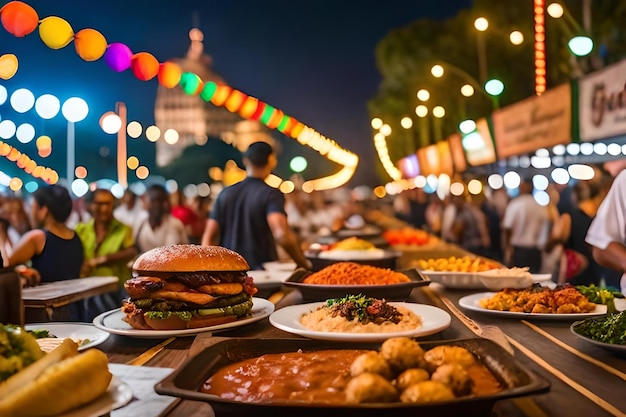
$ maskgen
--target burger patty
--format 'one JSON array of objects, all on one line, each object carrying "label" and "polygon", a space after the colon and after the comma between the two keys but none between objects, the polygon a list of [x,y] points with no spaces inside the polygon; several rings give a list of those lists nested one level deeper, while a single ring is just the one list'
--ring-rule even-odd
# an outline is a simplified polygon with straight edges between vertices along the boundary
[{"label": "burger patty", "polygon": [[134,277],[125,282],[124,287],[128,295],[134,299],[152,298],[177,300],[191,302],[197,304],[205,304],[211,302],[216,298],[226,295],[234,295],[244,292],[253,296],[258,291],[254,285],[251,277],[244,275],[240,282],[232,282],[205,284],[192,288],[172,278],[166,279],[150,276],[140,276]]},{"label": "burger patty", "polygon": [[187,302],[171,300],[145,299],[140,299],[132,300],[138,308],[143,310],[164,311],[183,311],[199,309],[218,308],[235,305],[249,300],[250,297],[247,293],[243,292],[239,294],[231,296],[226,296],[218,298],[214,301],[206,304],[200,305]]},{"label": "burger patty", "polygon": [[195,288],[204,285],[223,283],[242,282],[247,275],[245,271],[208,271],[186,272],[174,272],[152,271],[136,271],[133,276],[148,276],[161,278],[165,280],[174,280],[182,283],[191,288]]}]

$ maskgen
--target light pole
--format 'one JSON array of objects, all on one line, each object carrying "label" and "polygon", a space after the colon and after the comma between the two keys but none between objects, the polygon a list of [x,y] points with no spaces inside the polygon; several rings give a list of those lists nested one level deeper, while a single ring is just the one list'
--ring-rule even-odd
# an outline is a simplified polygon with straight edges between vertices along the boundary
[{"label": "light pole", "polygon": [[102,115],[100,119],[100,126],[106,134],[117,134],[117,149],[116,158],[118,182],[123,188],[127,188],[128,184],[127,171],[127,144],[126,139],[127,127],[127,108],[125,102],[116,102],[115,107],[115,111],[109,111]]},{"label": "light pole", "polygon": [[66,177],[68,184],[70,188],[74,178],[75,160],[75,123],[79,122],[85,119],[88,114],[89,109],[87,103],[81,98],[77,97],[73,97],[66,100],[61,107],[61,112],[68,123],[67,128],[67,168]]},{"label": "light pole", "polygon": [[479,77],[480,81],[484,84],[487,80],[487,58],[486,54],[485,41],[483,36],[483,32],[486,31],[489,26],[488,20],[483,17],[478,17],[474,22],[474,26],[478,32],[477,33],[477,53],[479,68]]},{"label": "light pole", "polygon": [[578,60],[579,57],[586,57],[593,51],[594,45],[593,41],[587,34],[590,28],[590,19],[589,15],[590,3],[585,0],[583,10],[586,28],[581,27],[579,23],[574,18],[564,6],[558,3],[551,3],[546,9],[549,16],[556,20],[564,34],[568,39],[567,45],[571,54],[570,59],[573,69],[574,78],[584,75],[584,72]]}]

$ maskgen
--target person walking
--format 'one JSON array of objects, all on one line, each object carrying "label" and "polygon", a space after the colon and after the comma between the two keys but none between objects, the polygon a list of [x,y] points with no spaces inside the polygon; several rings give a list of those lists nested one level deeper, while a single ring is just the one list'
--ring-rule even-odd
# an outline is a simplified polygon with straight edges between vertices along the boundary
[{"label": "person walking", "polygon": [[507,205],[502,223],[504,234],[504,245],[505,261],[509,266],[528,267],[531,273],[540,273],[542,260],[542,250],[547,242],[551,227],[547,207],[539,205],[532,196],[533,186],[530,179],[523,179],[519,187],[519,195],[511,200]]},{"label": "person walking", "polygon": [[296,235],[289,226],[285,208],[285,197],[279,190],[266,184],[264,180],[277,165],[277,159],[272,146],[265,142],[256,142],[251,144],[245,153],[243,159],[246,170],[246,178],[222,190],[216,200],[206,224],[201,243],[203,245],[220,245],[240,253],[247,261],[252,269],[263,269],[263,263],[278,260],[277,243],[291,257],[298,267],[310,269],[310,262],[305,258]]}]

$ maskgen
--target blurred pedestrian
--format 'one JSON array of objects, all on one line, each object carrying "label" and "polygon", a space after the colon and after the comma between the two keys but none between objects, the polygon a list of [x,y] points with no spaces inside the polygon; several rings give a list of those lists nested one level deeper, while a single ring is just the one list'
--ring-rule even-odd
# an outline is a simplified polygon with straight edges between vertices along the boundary
[{"label": "blurred pedestrian", "polygon": [[126,189],[118,206],[114,208],[113,214],[116,219],[129,226],[133,229],[133,236],[136,236],[139,224],[143,222],[147,218],[148,214],[141,199],[130,189]]},{"label": "blurred pedestrian", "polygon": [[125,293],[123,289],[124,282],[130,278],[131,271],[128,265],[137,253],[131,227],[114,218],[113,213],[115,197],[108,189],[97,189],[87,194],[85,201],[92,217],[88,222],[78,224],[75,230],[83,243],[84,253],[84,261],[81,271],[81,277],[102,276],[114,276],[118,278],[119,287],[117,292],[89,298],[84,303],[86,315],[85,320],[89,322],[98,314],[121,306]]},{"label": "blurred pedestrian", "polygon": [[463,249],[474,254],[485,257],[491,257],[490,246],[490,239],[486,215],[472,200],[468,193],[461,195],[451,197],[451,201],[456,207],[456,215],[452,226],[452,230],[455,236],[455,240]]},{"label": "blurred pedestrian", "polygon": [[15,246],[9,260],[9,265],[13,266],[30,262],[43,282],[48,282],[79,278],[83,259],[83,249],[81,241],[75,231],[66,226],[65,223],[72,209],[72,200],[67,189],[60,185],[41,186],[33,195],[31,210],[32,222],[37,228],[26,233]]},{"label": "blurred pedestrian", "polygon": [[550,232],[550,221],[547,208],[536,202],[532,194],[533,188],[532,179],[523,179],[519,186],[519,195],[510,200],[506,208],[502,224],[504,232],[504,255],[505,261],[509,266],[528,267],[531,273],[541,273],[542,252]]},{"label": "blurred pedestrian", "polygon": [[[194,234],[194,227],[198,219],[196,213],[188,203],[183,190],[179,189],[170,194],[171,202],[171,215],[179,219],[185,227],[188,238],[191,243],[199,243],[199,241]],[[202,220],[206,221],[206,218]]]},{"label": "blurred pedestrian", "polygon": [[[26,233],[15,246],[8,262],[9,266],[15,266],[27,285],[79,278],[84,257],[83,252],[83,246],[77,234],[65,224],[72,210],[72,200],[68,190],[63,186],[56,184],[39,187],[32,195],[31,211],[32,223],[37,227]],[[79,303],[72,303],[68,309],[64,309],[63,313],[59,312],[59,316],[71,320],[79,320],[82,316]],[[29,263],[30,267],[25,266]]]},{"label": "blurred pedestrian", "polygon": [[222,190],[216,200],[208,219],[202,240],[202,245],[220,245],[240,253],[247,261],[252,269],[263,269],[263,263],[278,260],[277,244],[281,246],[299,267],[310,268],[310,262],[305,258],[296,235],[289,226],[285,208],[285,198],[282,192],[266,184],[264,180],[276,166],[277,159],[272,146],[265,142],[255,142],[250,145],[244,155],[244,163],[246,167],[246,178]]},{"label": "blurred pedestrian", "polygon": [[181,221],[170,214],[171,210],[170,197],[168,192],[164,186],[160,184],[152,184],[144,194],[145,204],[147,208],[148,216],[138,226],[135,239],[139,255],[151,249],[162,246],[177,244],[185,244],[189,243],[187,233],[185,227]]}]

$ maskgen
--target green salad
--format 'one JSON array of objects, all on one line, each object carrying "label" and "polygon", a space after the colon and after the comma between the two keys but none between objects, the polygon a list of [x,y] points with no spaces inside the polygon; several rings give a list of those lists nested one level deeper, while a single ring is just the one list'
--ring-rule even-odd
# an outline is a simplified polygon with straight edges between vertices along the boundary
[{"label": "green salad", "polygon": [[615,298],[624,298],[624,295],[619,291],[608,288],[599,287],[594,284],[590,284],[589,286],[581,285],[577,285],[576,289],[588,298],[590,302],[598,304],[603,304],[607,306],[607,313],[616,313],[615,303],[614,302]]},{"label": "green salad", "polygon": [[596,341],[611,344],[622,345],[626,345],[626,311],[607,315],[602,318],[585,320],[574,328],[575,332],[581,335]]}]

